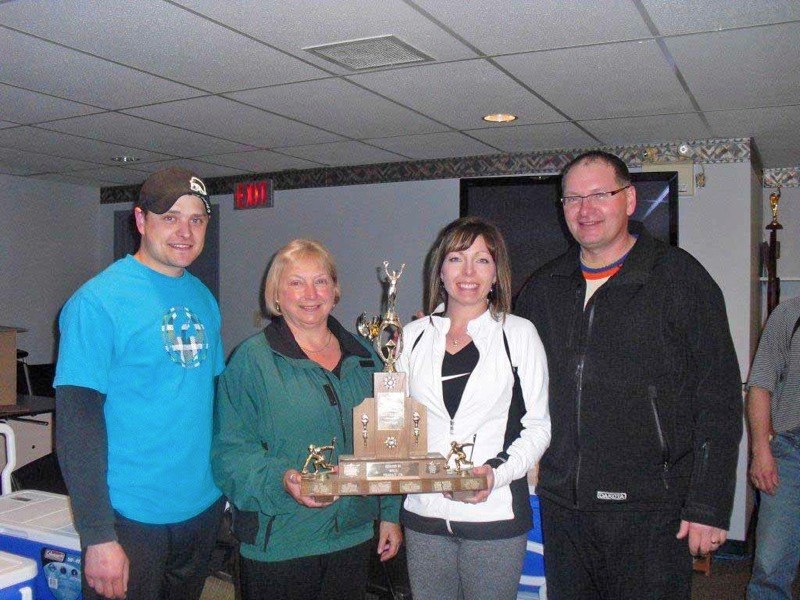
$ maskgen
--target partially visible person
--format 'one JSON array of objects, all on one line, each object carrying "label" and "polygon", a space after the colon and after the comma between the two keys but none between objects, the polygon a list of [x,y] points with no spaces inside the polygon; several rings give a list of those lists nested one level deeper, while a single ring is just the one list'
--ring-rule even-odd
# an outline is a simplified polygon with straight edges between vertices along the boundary
[{"label": "partially visible person", "polygon": [[532,320],[541,333],[550,366],[550,408],[553,425],[552,443],[541,461],[537,491],[541,500],[548,595],[559,600],[690,599],[692,556],[714,552],[726,539],[734,495],[742,413],[741,380],[721,291],[703,267],[686,252],[653,239],[639,224],[628,222],[636,207],[636,192],[624,162],[614,155],[594,150],[576,157],[562,173],[562,202],[566,223],[577,244],[536,273],[519,295],[516,312]]},{"label": "partially visible person", "polygon": [[[407,495],[402,513],[408,548],[408,567],[413,597],[417,600],[499,600],[516,598],[532,519],[526,475],[544,453],[551,437],[547,399],[548,377],[546,356],[535,327],[528,321],[510,314],[511,288],[510,264],[504,240],[495,226],[473,216],[454,221],[443,229],[433,249],[428,287],[428,315],[407,325],[398,370],[408,372],[410,396],[427,406],[428,450],[476,464],[471,473],[486,475],[490,487],[463,498],[441,493]],[[469,454],[455,451],[454,443],[469,446]]]},{"label": "partially visible person", "polygon": [[214,381],[224,368],[218,304],[206,286],[185,270],[202,252],[211,209],[204,183],[193,172],[172,167],[152,174],[143,185],[133,213],[142,240],[137,252],[116,262],[81,287],[64,306],[60,318],[60,345],[55,379],[57,412],[56,431],[57,452],[70,497],[77,530],[83,547],[83,598],[125,598],[129,600],[198,599],[202,592],[223,509],[221,494],[213,480],[210,463]]},{"label": "partially visible person", "polygon": [[760,490],[754,565],[747,591],[748,600],[790,599],[800,560],[800,335],[800,298],[793,298],[778,305],[769,317],[761,338],[750,372],[746,405],[750,437],[750,475],[753,485]]},{"label": "partially visible person", "polygon": [[[297,239],[280,249],[274,258],[266,276],[264,299],[273,320],[264,330],[243,342],[234,354],[219,383],[212,460],[217,483],[234,506],[234,533],[241,543],[241,587],[243,600],[280,599],[314,600],[364,598],[370,554],[377,551],[383,562],[395,556],[402,540],[398,496],[345,496],[328,503],[300,494],[301,468],[312,451],[323,463],[322,448],[336,438],[332,460],[335,464],[340,454],[353,454],[353,407],[373,395],[373,374],[383,367],[376,355],[329,314],[341,297],[333,255],[317,241]],[[374,520],[380,520],[378,548],[372,546]]]}]

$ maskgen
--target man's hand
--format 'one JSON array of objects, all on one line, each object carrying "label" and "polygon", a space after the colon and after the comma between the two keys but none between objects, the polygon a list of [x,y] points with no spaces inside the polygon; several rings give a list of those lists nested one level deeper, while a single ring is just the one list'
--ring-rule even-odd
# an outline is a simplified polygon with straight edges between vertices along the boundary
[{"label": "man's hand", "polygon": [[380,561],[384,562],[394,557],[398,553],[403,537],[401,529],[399,524],[386,521],[381,521],[379,527],[379,539],[377,552],[380,556]]},{"label": "man's hand", "polygon": [[688,544],[691,556],[703,556],[715,551],[727,540],[727,531],[711,526],[682,520],[680,526],[679,531],[676,535],[677,539],[685,539],[688,535]]},{"label": "man's hand", "polygon": [[88,585],[101,596],[113,599],[124,599],[127,592],[129,573],[129,560],[122,546],[116,541],[87,546],[85,557],[84,572]]},{"label": "man's hand", "polygon": [[775,495],[779,482],[780,484],[776,462],[769,446],[767,446],[763,449],[753,453],[749,470],[752,483],[758,489],[771,495]]}]

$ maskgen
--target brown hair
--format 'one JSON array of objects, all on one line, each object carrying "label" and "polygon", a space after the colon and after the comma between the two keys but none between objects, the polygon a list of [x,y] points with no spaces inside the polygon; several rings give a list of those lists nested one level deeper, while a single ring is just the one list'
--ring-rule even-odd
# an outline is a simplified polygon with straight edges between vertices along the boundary
[{"label": "brown hair", "polygon": [[578,165],[596,162],[601,162],[609,166],[613,169],[615,178],[619,185],[623,186],[631,184],[630,174],[627,165],[618,156],[599,150],[593,150],[581,154],[570,161],[563,169],[561,175],[562,188],[567,175],[571,169]]},{"label": "brown hair", "polygon": [[268,313],[274,315],[281,315],[277,299],[278,286],[282,275],[287,266],[298,261],[307,259],[319,261],[334,284],[334,303],[338,303],[341,295],[341,289],[339,285],[336,267],[332,254],[326,247],[317,241],[305,239],[295,239],[288,243],[277,252],[273,258],[266,277],[264,293],[265,305]]},{"label": "brown hair", "polygon": [[428,281],[428,314],[432,313],[440,302],[447,303],[447,293],[440,275],[445,258],[449,253],[462,251],[471,247],[478,237],[482,237],[495,263],[497,280],[488,298],[489,308],[493,318],[498,319],[504,314],[510,312],[511,304],[511,271],[507,248],[502,235],[495,225],[478,217],[470,216],[455,220],[442,229],[434,245],[430,260],[430,271]]}]

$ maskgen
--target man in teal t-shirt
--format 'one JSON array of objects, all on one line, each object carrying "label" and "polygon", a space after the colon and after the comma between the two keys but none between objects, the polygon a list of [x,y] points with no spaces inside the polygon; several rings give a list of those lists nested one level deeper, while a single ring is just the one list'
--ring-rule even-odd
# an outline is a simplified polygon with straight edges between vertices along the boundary
[{"label": "man in teal t-shirt", "polygon": [[206,286],[185,270],[201,253],[211,212],[205,185],[194,173],[173,167],[153,174],[145,181],[133,212],[141,240],[139,251],[116,262],[81,287],[64,306],[60,318],[61,339],[56,373],[57,449],[83,550],[84,599],[100,597],[151,600],[164,597],[194,599],[200,598],[224,503],[211,475],[210,450],[215,379],[225,366],[220,335],[221,316],[216,301]]}]

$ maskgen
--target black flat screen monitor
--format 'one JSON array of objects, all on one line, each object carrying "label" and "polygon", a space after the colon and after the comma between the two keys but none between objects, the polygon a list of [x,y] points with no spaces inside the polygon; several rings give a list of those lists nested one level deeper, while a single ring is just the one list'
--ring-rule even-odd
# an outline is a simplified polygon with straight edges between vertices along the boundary
[{"label": "black flat screen monitor", "polygon": [[[565,251],[574,241],[566,226],[560,201],[560,176],[522,176],[510,177],[462,179],[460,186],[460,216],[476,215],[495,223],[503,234],[507,244],[511,260],[513,293],[514,297],[533,272]],[[654,237],[672,245],[678,245],[678,178],[676,172],[630,173],[637,192],[637,205],[632,219],[641,222]]]}]

